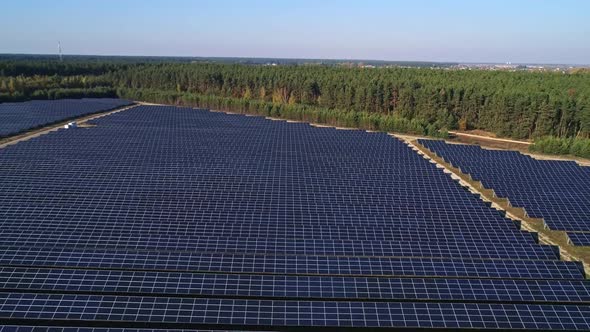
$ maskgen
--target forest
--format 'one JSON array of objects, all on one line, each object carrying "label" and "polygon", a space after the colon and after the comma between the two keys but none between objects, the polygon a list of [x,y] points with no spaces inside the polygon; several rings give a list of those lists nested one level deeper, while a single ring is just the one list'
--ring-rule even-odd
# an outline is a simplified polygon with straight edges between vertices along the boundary
[{"label": "forest", "polygon": [[10,60],[0,61],[0,102],[33,99],[48,99],[68,97],[114,95],[139,100],[215,108],[379,130],[407,132],[435,136],[445,136],[448,130],[481,129],[506,138],[535,139],[540,143],[550,137],[570,141],[574,139],[586,142],[590,136],[590,73],[586,71],[570,72],[549,72],[461,70],[422,68],[353,68],[335,65],[290,65],[274,66],[219,63],[104,61],[83,61],[61,62],[42,60]]}]

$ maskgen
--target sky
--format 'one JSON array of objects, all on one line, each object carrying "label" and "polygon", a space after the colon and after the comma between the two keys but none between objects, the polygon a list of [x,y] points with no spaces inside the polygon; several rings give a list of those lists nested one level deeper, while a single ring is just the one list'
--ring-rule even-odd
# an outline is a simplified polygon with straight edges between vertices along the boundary
[{"label": "sky", "polygon": [[250,57],[336,59],[366,59],[404,61],[500,62],[529,63],[590,64],[590,0],[298,0],[94,0],[20,0],[3,2],[0,14],[0,53],[57,54],[57,41],[61,42],[64,54]]}]

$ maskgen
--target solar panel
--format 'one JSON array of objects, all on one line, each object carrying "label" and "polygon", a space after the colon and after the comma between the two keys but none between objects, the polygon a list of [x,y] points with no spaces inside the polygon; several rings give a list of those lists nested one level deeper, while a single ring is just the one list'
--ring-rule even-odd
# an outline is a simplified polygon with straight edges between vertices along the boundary
[{"label": "solar panel", "polygon": [[251,254],[308,255],[341,256],[407,257],[432,257],[481,258],[534,259],[559,259],[559,253],[555,247],[528,243],[506,243],[500,244],[490,243],[484,246],[473,243],[442,243],[391,241],[353,241],[349,240],[301,239],[229,238],[209,237],[186,237],[182,239],[172,236],[142,236],[138,235],[88,236],[78,237],[70,234],[59,236],[28,234],[30,235],[4,236],[0,241],[0,248],[21,246],[28,247],[57,248],[91,248],[133,250],[159,250],[171,252],[180,251],[185,251],[211,253],[238,253],[247,252]]},{"label": "solar panel", "polygon": [[569,232],[568,231],[567,235],[571,243],[576,246],[590,246],[590,233]]},{"label": "solar panel", "polygon": [[590,329],[590,306],[566,305],[554,305],[455,303],[313,301],[288,301],[178,298],[49,294],[0,293],[0,319],[49,319],[75,321],[96,321],[144,323],[168,323],[186,327],[207,324],[250,326],[351,327],[406,327],[471,328],[570,329],[585,330]]},{"label": "solar panel", "polygon": [[299,299],[331,299],[407,301],[456,301],[554,303],[590,303],[590,283],[582,280],[525,280],[503,279],[478,279],[363,277],[321,276],[187,273],[152,271],[86,270],[24,268],[4,267],[0,269],[0,288],[30,292],[70,292],[105,293],[121,295],[158,295],[176,296],[180,295],[198,297],[216,296],[221,297]]},{"label": "solar panel", "polygon": [[209,330],[197,329],[162,329],[130,328],[86,327],[51,326],[34,326],[12,325],[0,325],[0,332],[213,332],[236,331],[249,332],[244,330]]},{"label": "solar panel", "polygon": [[396,258],[387,258],[352,256],[335,256],[285,255],[217,254],[185,252],[100,250],[51,249],[22,247],[0,249],[0,264],[15,266],[95,268],[109,268],[143,270],[156,270],[200,272],[325,275],[397,276],[473,277],[478,278],[554,279],[584,279],[583,266],[577,262],[550,260],[510,260],[470,259]]},{"label": "solar panel", "polygon": [[189,227],[182,227],[172,228],[170,223],[161,222],[139,222],[126,225],[102,222],[98,224],[94,224],[77,222],[72,225],[72,221],[50,222],[46,220],[31,220],[26,224],[15,219],[5,218],[11,222],[0,230],[0,238],[8,238],[16,236],[25,236],[30,237],[37,236],[62,237],[66,235],[74,237],[92,237],[99,238],[109,236],[129,237],[130,238],[153,235],[175,237],[179,239],[194,237],[260,238],[269,239],[324,239],[366,241],[371,240],[449,243],[499,243],[538,243],[537,239],[529,232],[519,230],[515,228],[504,230],[488,229],[485,233],[473,228],[453,227],[445,228],[383,227],[327,226],[328,225],[308,226],[295,224],[267,225],[252,223],[229,224],[213,223],[191,223]]},{"label": "solar panel", "polygon": [[0,103],[0,138],[16,134],[29,130],[89,114],[106,111],[133,104],[127,100],[108,98],[89,98],[87,99],[72,99],[33,101],[18,103]]}]

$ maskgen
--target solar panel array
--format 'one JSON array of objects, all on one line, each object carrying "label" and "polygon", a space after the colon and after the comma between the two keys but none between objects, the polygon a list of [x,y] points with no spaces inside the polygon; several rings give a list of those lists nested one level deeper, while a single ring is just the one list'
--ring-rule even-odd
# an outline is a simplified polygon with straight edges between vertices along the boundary
[{"label": "solar panel array", "polygon": [[590,232],[590,167],[583,167],[572,161],[539,160],[515,151],[488,150],[472,145],[449,144],[443,141],[435,140],[419,140],[420,143],[445,160],[488,188],[494,189],[497,196],[508,198],[513,206],[524,208],[529,216],[536,218],[543,218],[547,226],[554,230],[567,231],[572,243],[576,245],[590,245],[590,233],[575,233],[579,232]]},{"label": "solar panel array", "polygon": [[579,263],[560,260],[557,248],[538,244],[535,237],[472,194],[403,143],[383,133],[316,128],[309,125],[176,107],[141,106],[92,121],[97,127],[59,130],[0,150],[0,319],[5,325],[1,332],[54,331],[58,325],[65,331],[121,331],[139,327],[148,331],[179,329],[273,330],[323,328],[473,328],[590,329],[590,286]]},{"label": "solar panel array", "polygon": [[105,98],[88,98],[86,99],[37,100],[19,103],[0,103],[0,138],[9,136],[47,125],[90,114],[113,109],[132,104],[132,102],[123,99]]}]

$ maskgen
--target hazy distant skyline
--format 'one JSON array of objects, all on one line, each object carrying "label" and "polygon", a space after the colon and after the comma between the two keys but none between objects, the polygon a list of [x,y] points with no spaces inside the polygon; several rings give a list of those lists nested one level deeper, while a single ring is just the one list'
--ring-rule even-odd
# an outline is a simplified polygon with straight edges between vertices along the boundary
[{"label": "hazy distant skyline", "polygon": [[54,1],[19,0],[4,3],[0,21],[0,53],[30,53],[51,54],[57,52],[57,42],[61,41],[64,54],[175,56],[362,59],[405,61],[493,62],[590,64],[590,0],[501,0],[497,1],[439,0],[390,1],[384,0],[342,1],[332,0],[270,1],[206,0],[200,1],[178,0],[158,1],[154,0]]}]

